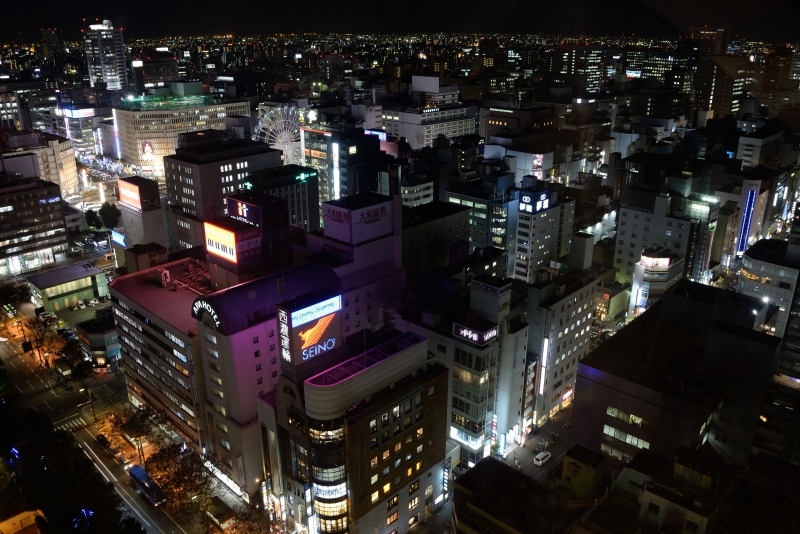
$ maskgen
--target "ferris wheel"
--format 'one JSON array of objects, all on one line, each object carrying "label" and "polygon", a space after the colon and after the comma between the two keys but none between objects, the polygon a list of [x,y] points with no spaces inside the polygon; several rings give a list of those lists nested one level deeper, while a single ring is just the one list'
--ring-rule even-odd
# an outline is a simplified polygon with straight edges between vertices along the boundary
[{"label": "ferris wheel", "polygon": [[283,151],[283,164],[302,164],[300,145],[300,111],[296,106],[274,106],[259,119],[252,136],[252,140],[266,143],[271,147]]}]

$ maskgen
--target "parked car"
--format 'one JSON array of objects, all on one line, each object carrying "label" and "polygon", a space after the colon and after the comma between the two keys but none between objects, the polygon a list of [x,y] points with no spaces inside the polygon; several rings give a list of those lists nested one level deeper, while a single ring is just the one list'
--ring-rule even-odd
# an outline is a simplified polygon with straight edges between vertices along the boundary
[{"label": "parked car", "polygon": [[89,306],[95,306],[100,303],[99,302],[97,298],[91,298],[89,302]]},{"label": "parked car", "polygon": [[86,308],[86,306],[83,301],[78,301],[77,305],[76,305],[78,309],[82,309],[81,310]]},{"label": "parked car", "polygon": [[110,446],[110,442],[107,437],[103,434],[99,434],[95,437],[99,445],[105,448],[109,448]]},{"label": "parked car", "polygon": [[534,459],[534,463],[539,466],[541,466],[549,460],[551,456],[550,452],[545,451],[536,455]]},{"label": "parked car", "polygon": [[104,295],[100,297],[99,296],[99,301],[103,303],[107,302],[110,300],[110,296],[108,295]]}]

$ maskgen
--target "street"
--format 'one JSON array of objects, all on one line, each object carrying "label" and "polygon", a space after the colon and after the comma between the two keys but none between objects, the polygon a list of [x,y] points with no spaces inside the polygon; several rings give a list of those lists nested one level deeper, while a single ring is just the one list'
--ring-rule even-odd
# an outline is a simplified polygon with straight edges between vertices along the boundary
[{"label": "street", "polygon": [[[552,419],[541,428],[537,430],[535,435],[525,441],[525,447],[517,446],[509,449],[505,462],[513,466],[517,460],[521,470],[538,481],[544,483],[550,473],[560,464],[567,449],[569,430],[562,425],[571,419],[572,402],[562,410]],[[558,437],[554,439],[554,443],[547,447],[546,451],[551,454],[550,459],[542,466],[535,465],[533,460],[537,453],[535,449],[542,439],[550,436],[551,432],[558,432]]]}]

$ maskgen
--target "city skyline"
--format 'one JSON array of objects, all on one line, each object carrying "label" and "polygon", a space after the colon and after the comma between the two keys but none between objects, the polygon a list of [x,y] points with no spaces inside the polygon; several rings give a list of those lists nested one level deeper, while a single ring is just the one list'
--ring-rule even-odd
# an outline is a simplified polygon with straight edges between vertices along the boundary
[{"label": "city skyline", "polygon": [[476,2],[455,6],[442,0],[395,5],[376,1],[352,0],[332,7],[321,2],[306,3],[301,17],[290,3],[263,6],[244,0],[234,0],[226,4],[227,16],[207,16],[220,8],[210,2],[195,3],[190,10],[175,2],[159,3],[157,18],[148,10],[136,10],[122,5],[110,6],[95,2],[83,4],[78,12],[70,6],[53,2],[36,18],[28,16],[23,5],[13,5],[8,12],[9,19],[17,22],[13,32],[6,30],[0,38],[0,42],[39,41],[41,28],[58,27],[67,39],[77,39],[81,30],[93,21],[111,20],[126,32],[126,40],[185,34],[189,35],[220,34],[249,35],[301,32],[333,32],[366,34],[459,32],[566,35],[608,35],[677,36],[687,33],[691,24],[719,25],[731,28],[734,35],[751,40],[775,42],[792,42],[798,39],[792,21],[800,17],[800,9],[785,0],[767,0],[759,5],[766,12],[781,13],[780,17],[771,18],[751,17],[746,10],[732,8],[731,4],[718,1],[699,4],[684,0],[662,3],[627,0],[620,2],[590,2],[586,0],[572,0],[569,5],[541,2],[535,3],[510,0],[492,3],[490,13],[483,13],[488,8]]}]

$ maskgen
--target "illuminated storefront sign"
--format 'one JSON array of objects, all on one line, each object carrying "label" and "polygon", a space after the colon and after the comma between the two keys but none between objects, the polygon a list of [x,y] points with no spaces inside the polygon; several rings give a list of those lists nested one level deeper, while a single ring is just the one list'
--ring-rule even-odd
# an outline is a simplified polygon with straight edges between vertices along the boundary
[{"label": "illuminated storefront sign", "polygon": [[537,213],[550,207],[550,191],[543,193],[523,193],[520,198],[519,211],[527,213]]},{"label": "illuminated storefront sign", "polygon": [[387,135],[385,131],[377,130],[372,130],[368,129],[363,131],[365,134],[370,135],[377,137],[382,141],[387,141]]},{"label": "illuminated storefront sign", "polygon": [[207,249],[208,252],[236,263],[240,260],[260,253],[261,239],[261,234],[259,230],[242,230],[235,232],[225,229],[207,222],[204,225]]},{"label": "illuminated storefront sign", "polygon": [[113,242],[123,247],[126,247],[125,239],[125,235],[114,230],[112,230],[111,233],[111,237]]},{"label": "illuminated storefront sign", "polygon": [[655,258],[643,256],[641,258],[641,262],[644,266],[653,268],[668,268],[670,264],[670,258]]},{"label": "illuminated storefront sign", "polygon": [[226,205],[227,213],[229,217],[257,227],[261,227],[262,221],[262,215],[261,208],[257,205],[245,202],[234,198],[226,197]]},{"label": "illuminated storefront sign", "polygon": [[220,319],[216,311],[210,303],[203,299],[197,299],[192,306],[192,317],[201,321],[203,313],[208,313],[217,328],[220,326]]},{"label": "illuminated storefront sign", "polygon": [[118,182],[119,202],[124,205],[139,211],[142,209],[139,188],[135,185],[120,179]]},{"label": "illuminated storefront sign", "polygon": [[455,337],[469,341],[474,344],[480,345],[484,345],[498,336],[499,330],[496,324],[484,332],[480,332],[454,322],[453,325],[453,334]]},{"label": "illuminated storefront sign", "polygon": [[277,308],[277,314],[282,358],[288,362],[292,362],[296,364],[327,352],[339,346],[341,342],[341,328],[339,315],[341,310],[341,296],[336,296],[305,308],[291,312],[282,308]]},{"label": "illuminated storefront sign", "polygon": [[141,60],[133,60],[132,63],[132,67],[135,68],[143,67],[143,61]]},{"label": "illuminated storefront sign", "polygon": [[294,177],[298,181],[304,182],[311,178],[317,177],[317,171],[310,171],[312,172],[306,172],[300,173]]},{"label": "illuminated storefront sign", "polygon": [[334,199],[340,199],[340,186],[339,153],[339,143],[332,143],[331,147],[332,155],[333,171],[333,175]]}]

